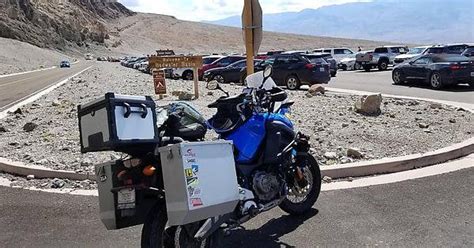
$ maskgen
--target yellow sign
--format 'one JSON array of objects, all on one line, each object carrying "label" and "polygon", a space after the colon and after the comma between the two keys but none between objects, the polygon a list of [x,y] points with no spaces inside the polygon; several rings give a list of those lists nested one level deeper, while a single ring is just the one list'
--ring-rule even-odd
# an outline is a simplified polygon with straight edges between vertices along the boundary
[{"label": "yellow sign", "polygon": [[151,56],[149,59],[149,63],[151,68],[161,69],[162,68],[201,68],[202,66],[203,61],[202,56]]}]

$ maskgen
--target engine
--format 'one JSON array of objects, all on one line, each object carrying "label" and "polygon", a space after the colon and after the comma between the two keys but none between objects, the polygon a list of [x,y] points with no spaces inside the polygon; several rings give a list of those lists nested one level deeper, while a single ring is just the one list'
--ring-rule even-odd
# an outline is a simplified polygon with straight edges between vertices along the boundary
[{"label": "engine", "polygon": [[253,189],[255,193],[257,198],[262,201],[270,201],[275,199],[280,196],[280,192],[281,193],[284,186],[284,182],[277,174],[265,172],[260,172],[254,173],[253,180]]}]

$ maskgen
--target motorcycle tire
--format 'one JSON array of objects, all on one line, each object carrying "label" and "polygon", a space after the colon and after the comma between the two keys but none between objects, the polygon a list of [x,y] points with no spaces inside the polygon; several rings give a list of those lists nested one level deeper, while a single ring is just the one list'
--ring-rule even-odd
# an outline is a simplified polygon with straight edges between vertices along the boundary
[{"label": "motorcycle tire", "polygon": [[142,229],[141,242],[141,248],[152,248],[159,247],[170,248],[174,247],[174,234],[176,230],[176,227],[172,227],[166,230],[165,229],[166,224],[167,220],[167,214],[165,206],[160,204],[152,208],[148,214],[148,215]]},{"label": "motorcycle tire", "polygon": [[305,198],[302,202],[296,203],[292,202],[287,196],[279,206],[282,210],[291,215],[296,215],[294,216],[302,215],[308,212],[313,206],[317,200],[319,196],[321,189],[321,174],[319,166],[315,158],[309,154],[307,154],[306,165],[310,172],[312,176],[312,182],[310,182],[312,186],[307,194]]}]

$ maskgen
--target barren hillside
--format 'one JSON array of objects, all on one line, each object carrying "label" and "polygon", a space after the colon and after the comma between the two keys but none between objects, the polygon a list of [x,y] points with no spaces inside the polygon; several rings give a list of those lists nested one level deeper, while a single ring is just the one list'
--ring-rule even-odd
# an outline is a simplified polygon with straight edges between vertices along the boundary
[{"label": "barren hillside", "polygon": [[[110,38],[107,42],[114,52],[130,54],[148,54],[153,52],[158,49],[172,49],[179,53],[244,52],[241,28],[236,28],[219,26],[215,25],[195,22],[182,21],[170,16],[138,13],[135,15],[109,21]],[[262,45],[260,51],[305,49],[310,49],[320,47],[337,47],[341,46],[353,48],[360,46],[364,48],[371,48],[385,43],[364,40],[342,39],[338,38],[297,35],[269,32],[265,32]]]}]

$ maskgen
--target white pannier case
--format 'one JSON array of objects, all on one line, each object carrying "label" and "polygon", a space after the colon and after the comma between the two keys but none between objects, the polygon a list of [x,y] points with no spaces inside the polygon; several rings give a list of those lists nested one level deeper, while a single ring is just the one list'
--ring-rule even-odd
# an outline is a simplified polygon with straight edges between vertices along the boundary
[{"label": "white pannier case", "polygon": [[140,146],[152,145],[157,143],[159,139],[156,123],[156,106],[151,97],[143,96],[132,96],[107,93],[105,96],[87,104],[78,106],[78,113],[80,133],[81,152],[116,151],[126,152],[130,149],[139,149]]},{"label": "white pannier case", "polygon": [[213,141],[211,142],[187,142],[160,148],[159,150],[162,163],[168,219],[169,225],[173,226],[186,224],[229,213],[233,211],[237,205],[239,198],[239,191],[233,153],[233,144],[229,141]]}]

